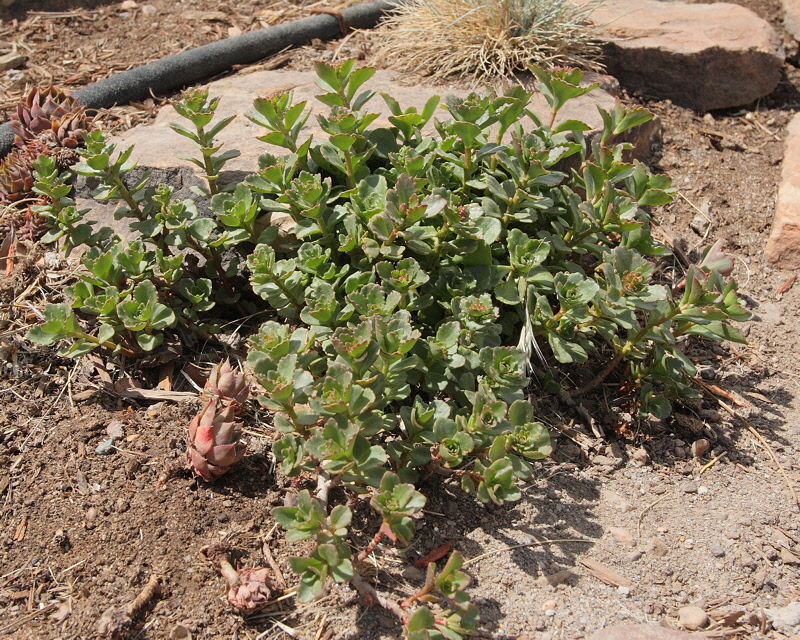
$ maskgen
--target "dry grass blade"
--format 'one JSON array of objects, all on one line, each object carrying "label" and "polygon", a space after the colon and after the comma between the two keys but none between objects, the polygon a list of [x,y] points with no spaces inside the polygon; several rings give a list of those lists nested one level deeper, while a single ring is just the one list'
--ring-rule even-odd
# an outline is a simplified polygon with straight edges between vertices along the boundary
[{"label": "dry grass blade", "polygon": [[796,280],[797,276],[793,275],[785,281],[783,283],[775,292],[779,295],[785,293],[792,287]]},{"label": "dry grass blade", "polygon": [[728,452],[724,452],[717,456],[707,463],[700,468],[698,472],[698,476],[702,475],[706,471],[719,461],[728,456]]},{"label": "dry grass blade", "polygon": [[666,493],[656,500],[645,507],[641,512],[637,520],[637,540],[641,540],[641,527],[643,519],[646,513],[662,501],[673,496],[671,493]]},{"label": "dry grass blade", "polygon": [[563,65],[598,71],[601,67],[596,60],[601,49],[589,16],[600,2],[593,2],[580,6],[573,5],[569,0],[419,0],[399,7],[396,13],[385,21],[387,40],[377,54],[380,62],[396,69],[427,74],[436,77],[455,75],[477,79],[497,77],[508,77],[532,64],[548,67]]},{"label": "dry grass blade", "polygon": [[52,603],[42,608],[35,610],[23,616],[17,620],[1,628],[0,629],[0,634],[12,633],[13,632],[24,626],[35,618],[52,612],[58,607],[58,603]]}]

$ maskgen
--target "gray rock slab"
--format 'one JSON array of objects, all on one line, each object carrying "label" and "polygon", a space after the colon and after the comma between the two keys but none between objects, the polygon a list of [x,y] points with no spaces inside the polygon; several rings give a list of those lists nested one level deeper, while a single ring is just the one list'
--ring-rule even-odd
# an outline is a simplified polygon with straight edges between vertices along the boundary
[{"label": "gray rock slab", "polygon": [[[314,96],[322,92],[315,84],[316,75],[311,72],[283,71],[259,71],[245,74],[237,74],[208,84],[211,96],[221,96],[218,116],[237,114],[236,119],[217,137],[224,149],[234,148],[241,151],[241,156],[230,161],[226,166],[227,170],[252,172],[257,166],[257,157],[266,152],[277,155],[287,153],[284,149],[269,146],[255,138],[265,131],[247,119],[243,114],[253,110],[253,101],[257,97],[288,90],[293,91],[295,102],[306,101],[314,113],[326,113],[328,108],[317,101]],[[181,121],[173,109],[168,106],[162,108],[153,123],[133,128],[119,136],[119,143],[136,145],[132,158],[149,167],[167,168],[176,166],[176,155],[196,155],[196,150],[191,141],[174,133],[168,123]],[[434,95],[466,97],[470,91],[440,87],[409,85],[407,78],[395,72],[379,70],[364,87],[391,94],[403,108],[414,107],[420,111],[428,99]],[[558,120],[581,119],[594,128],[601,128],[602,122],[596,107],[613,108],[616,98],[599,89],[590,94],[570,102],[560,111]],[[392,114],[381,97],[377,95],[363,108],[381,114],[371,127],[390,126],[387,118]],[[325,135],[312,114],[303,131],[319,140]],[[541,94],[535,94],[531,110],[543,117],[550,112]],[[440,109],[439,119],[445,119],[446,113]]]},{"label": "gray rock slab", "polygon": [[731,3],[700,4],[651,0],[608,0],[593,12],[591,19],[596,26],[600,38],[609,42],[605,48],[607,71],[618,78],[623,87],[700,111],[733,107],[748,104],[772,92],[779,82],[781,69],[785,56],[779,37],[768,23],[750,10]]},{"label": "gray rock slab", "polygon": [[659,626],[639,624],[631,624],[629,625],[617,625],[605,628],[598,631],[589,636],[586,640],[691,640],[704,637],[704,634],[699,634],[687,633]]},{"label": "gray rock slab", "polygon": [[787,128],[786,148],[783,160],[775,214],[770,235],[765,250],[767,260],[770,265],[783,269],[800,269],[800,114],[796,114],[790,122]]}]

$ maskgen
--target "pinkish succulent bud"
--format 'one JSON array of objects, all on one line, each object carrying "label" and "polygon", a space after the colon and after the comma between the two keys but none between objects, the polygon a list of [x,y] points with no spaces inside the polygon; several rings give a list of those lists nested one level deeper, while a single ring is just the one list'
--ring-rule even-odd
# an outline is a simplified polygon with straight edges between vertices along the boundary
[{"label": "pinkish succulent bud", "polygon": [[228,585],[228,600],[230,604],[245,615],[253,613],[269,603],[276,591],[268,569],[261,567],[257,567],[238,571],[234,568],[229,548],[220,542],[203,548],[200,553],[208,559],[215,563]]},{"label": "pinkish succulent bud", "polygon": [[230,585],[228,596],[229,603],[244,614],[251,614],[268,604],[271,599],[274,589],[269,572],[266,568],[245,569],[238,572],[238,582]]},{"label": "pinkish succulent bud", "polygon": [[216,397],[220,398],[224,401],[230,401],[242,404],[247,400],[250,390],[250,386],[245,375],[237,372],[232,368],[229,359],[212,368],[203,390],[202,397]]},{"label": "pinkish succulent bud", "polygon": [[241,434],[241,422],[236,420],[236,409],[232,404],[218,408],[219,398],[212,397],[192,420],[188,428],[187,467],[206,481],[211,482],[227,472],[229,468],[243,457],[247,446],[239,441]]}]

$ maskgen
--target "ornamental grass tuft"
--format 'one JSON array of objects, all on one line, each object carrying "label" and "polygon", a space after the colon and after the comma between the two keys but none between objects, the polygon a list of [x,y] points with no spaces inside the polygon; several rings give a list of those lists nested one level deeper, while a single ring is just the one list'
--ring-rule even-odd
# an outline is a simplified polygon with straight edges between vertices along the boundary
[{"label": "ornamental grass tuft", "polygon": [[439,78],[447,76],[471,77],[476,80],[509,76],[527,69],[530,64],[546,67],[569,66],[595,71],[603,69],[599,62],[600,44],[589,17],[600,1],[577,5],[567,0],[419,0],[401,6],[384,22],[388,38],[378,52],[380,62],[397,70],[417,72]]}]

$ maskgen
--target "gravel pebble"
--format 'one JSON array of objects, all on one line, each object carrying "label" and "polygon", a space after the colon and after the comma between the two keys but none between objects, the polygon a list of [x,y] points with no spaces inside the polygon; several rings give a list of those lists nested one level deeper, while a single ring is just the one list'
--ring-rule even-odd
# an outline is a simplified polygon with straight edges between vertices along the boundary
[{"label": "gravel pebble", "polygon": [[667,549],[663,542],[657,538],[652,540],[648,545],[646,551],[652,554],[657,557],[664,557],[667,553]]},{"label": "gravel pebble", "polygon": [[115,439],[112,437],[102,442],[96,447],[95,452],[99,455],[108,455],[114,453],[115,449],[114,447]]},{"label": "gravel pebble", "polygon": [[123,439],[125,434],[124,429],[124,423],[119,420],[114,420],[110,421],[106,429],[107,435],[113,439],[119,440]]},{"label": "gravel pebble", "polygon": [[699,235],[702,236],[707,232],[711,225],[710,221],[704,216],[699,213],[693,217],[689,225],[692,230]]},{"label": "gravel pebble", "polygon": [[715,543],[711,543],[708,547],[711,554],[715,557],[725,557],[725,552],[724,548],[720,545]]},{"label": "gravel pebble", "polygon": [[608,530],[618,542],[626,546],[635,547],[636,543],[631,534],[626,530],[622,528],[618,527],[609,527]]},{"label": "gravel pebble", "polygon": [[692,443],[691,448],[692,455],[695,457],[700,457],[704,455],[710,448],[710,444],[708,440],[704,438],[701,438]]},{"label": "gravel pebble", "polygon": [[680,624],[686,629],[692,631],[700,629],[706,626],[710,620],[707,615],[701,608],[694,606],[687,606],[679,609],[678,616]]},{"label": "gravel pebble", "polygon": [[782,608],[766,609],[765,612],[767,616],[779,630],[785,630],[789,632],[793,632],[795,627],[800,625],[800,601],[794,601]]},{"label": "gravel pebble", "polygon": [[405,579],[410,580],[424,580],[425,576],[425,572],[422,570],[412,565],[407,567],[402,570],[401,574]]}]

